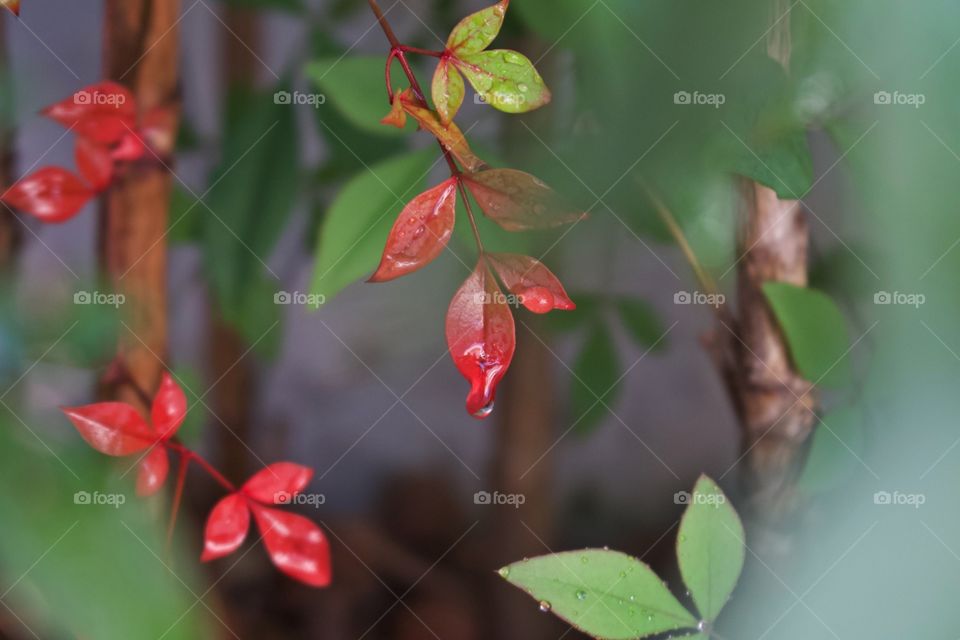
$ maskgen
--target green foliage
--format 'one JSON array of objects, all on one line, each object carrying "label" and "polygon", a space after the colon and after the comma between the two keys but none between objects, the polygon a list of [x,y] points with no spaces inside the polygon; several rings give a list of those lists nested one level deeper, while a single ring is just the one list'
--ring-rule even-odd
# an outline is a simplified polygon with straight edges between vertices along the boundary
[{"label": "green foliage", "polygon": [[576,432],[583,434],[591,432],[608,412],[608,407],[615,403],[619,390],[618,360],[615,346],[609,330],[602,322],[596,322],[591,326],[586,340],[573,366],[573,379],[571,393],[571,411],[576,424]]},{"label": "green foliage", "polygon": [[493,50],[463,55],[459,58],[465,63],[458,66],[479,95],[483,97],[484,101],[499,110],[509,113],[523,113],[539,107],[549,101],[550,93],[542,78],[528,58],[514,51],[500,50]]},{"label": "green foliage", "polygon": [[[414,130],[412,123],[404,130],[380,124],[380,120],[387,114],[390,108],[384,86],[384,58],[375,56],[324,57],[307,64],[306,73],[314,85],[326,96],[327,103],[320,107],[321,111],[333,106],[347,121],[364,131],[382,136],[401,137]],[[398,64],[392,71],[392,78],[395,88],[402,85],[403,77]]]},{"label": "green foliage", "polygon": [[863,427],[864,416],[858,407],[845,407],[830,412],[816,425],[806,463],[798,482],[800,487],[810,493],[821,493],[840,488],[860,467],[860,458],[864,455],[865,439]]},{"label": "green foliage", "polygon": [[820,291],[777,282],[768,282],[762,287],[788,342],[793,360],[802,375],[816,384],[824,386],[841,386],[848,381],[850,374],[850,365],[845,355],[850,344],[844,319],[840,311],[832,300]]},{"label": "green foliage", "polygon": [[661,349],[666,345],[661,339],[664,333],[664,327],[652,308],[647,302],[636,298],[622,297],[616,301],[620,319],[628,334],[638,347],[645,349]]},{"label": "green foliage", "polygon": [[501,576],[539,601],[542,610],[551,612],[586,634],[607,640],[631,640],[679,630],[687,631],[691,634],[683,637],[706,638],[700,631],[711,628],[730,595],[741,573],[745,554],[743,528],[738,516],[716,483],[702,475],[689,498],[678,536],[677,554],[683,579],[700,612],[699,617],[687,611],[652,570],[639,560],[615,551],[593,549],[553,554],[514,563],[500,570]]},{"label": "green foliage", "polygon": [[272,10],[277,10],[294,13],[301,13],[305,10],[302,0],[223,0],[226,4],[235,6],[255,9]]}]

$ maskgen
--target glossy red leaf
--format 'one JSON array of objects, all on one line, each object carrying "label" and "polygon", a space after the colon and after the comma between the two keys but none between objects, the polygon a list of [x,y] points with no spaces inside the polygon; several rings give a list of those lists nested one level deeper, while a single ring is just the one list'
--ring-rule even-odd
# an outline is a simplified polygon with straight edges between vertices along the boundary
[{"label": "glossy red leaf", "polygon": [[509,231],[518,231],[550,228],[574,222],[585,217],[585,213],[569,207],[557,193],[537,178],[524,172],[511,169],[492,169],[465,175],[464,181],[485,215]]},{"label": "glossy red leaf", "polygon": [[155,436],[146,422],[132,406],[118,402],[104,402],[72,408],[64,408],[63,411],[75,426],[83,438],[95,449],[108,455],[123,456],[142,451],[156,441]]},{"label": "glossy red leaf", "polygon": [[466,405],[468,413],[478,418],[485,418],[491,413],[497,385],[508,369],[515,351],[515,330],[514,321],[504,295],[487,267],[481,262],[454,296],[448,311],[446,321],[446,339],[455,365],[471,384]]},{"label": "glossy red leaf", "polygon": [[201,560],[205,562],[228,555],[241,546],[248,533],[250,522],[250,511],[247,500],[241,493],[232,493],[219,501],[210,512],[205,526],[204,545]]},{"label": "glossy red leaf", "polygon": [[98,191],[105,189],[110,183],[112,179],[114,166],[114,160],[109,147],[97,143],[87,138],[77,137],[75,145],[75,158],[80,174]]},{"label": "glossy red leaf", "polygon": [[138,466],[138,474],[136,486],[136,492],[138,496],[149,496],[154,494],[163,486],[169,471],[169,459],[167,451],[163,445],[157,443],[140,462]]},{"label": "glossy red leaf", "polygon": [[332,577],[329,544],[323,532],[315,523],[300,515],[252,504],[253,513],[263,537],[263,541],[272,561],[281,571],[294,578],[311,586],[322,587],[329,585]]},{"label": "glossy red leaf", "polygon": [[453,233],[457,198],[457,179],[450,178],[439,185],[420,194],[407,204],[398,217],[388,237],[380,265],[369,282],[385,282],[411,273],[427,265],[440,255]]},{"label": "glossy red leaf", "polygon": [[303,490],[309,483],[313,475],[312,469],[298,464],[287,462],[280,462],[269,465],[255,474],[243,485],[242,490],[246,495],[258,501],[268,504],[279,504],[288,503],[293,496]]},{"label": "glossy red leaf", "polygon": [[488,254],[489,263],[510,292],[518,296],[524,307],[535,313],[546,313],[552,310],[572,310],[576,307],[555,275],[539,261],[529,256],[514,254]]},{"label": "glossy red leaf", "polygon": [[17,16],[21,15],[20,14],[20,0],[1,0],[0,5],[5,7]]},{"label": "glossy red leaf", "polygon": [[147,149],[143,140],[134,132],[128,132],[111,148],[111,155],[115,161],[134,161],[139,159],[145,155]]},{"label": "glossy red leaf", "polygon": [[154,430],[160,438],[167,439],[173,436],[182,424],[187,412],[187,404],[185,394],[169,373],[164,372],[158,389],[154,397],[151,410],[151,420]]},{"label": "glossy red leaf", "polygon": [[42,113],[66,127],[73,129],[76,134],[102,144],[115,144],[136,125],[136,108],[132,93],[124,86],[111,82],[104,82],[85,87],[64,100],[44,109]]},{"label": "glossy red leaf", "polygon": [[93,191],[79,176],[59,167],[44,167],[34,173],[19,180],[3,194],[2,201],[8,205],[25,211],[47,223],[60,223],[72,218],[94,195]]}]

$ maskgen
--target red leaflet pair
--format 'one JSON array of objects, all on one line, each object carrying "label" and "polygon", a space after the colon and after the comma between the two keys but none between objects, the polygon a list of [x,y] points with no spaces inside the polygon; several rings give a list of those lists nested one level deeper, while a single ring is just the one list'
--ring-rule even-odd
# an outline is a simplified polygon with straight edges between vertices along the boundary
[{"label": "red leaflet pair", "polygon": [[0,199],[8,205],[29,213],[46,223],[59,223],[69,220],[95,195],[109,186],[114,177],[117,164],[136,160],[144,156],[147,147],[144,140],[160,140],[162,115],[159,111],[145,119],[144,126],[137,129],[137,110],[132,93],[123,86],[110,82],[103,82],[80,90],[70,97],[43,110],[42,114],[52,119],[76,133],[75,160],[80,176],[62,167],[52,166],[44,167],[21,179],[7,190]]},{"label": "red leaflet pair", "polygon": [[125,456],[145,453],[138,463],[137,494],[143,496],[154,494],[163,486],[169,471],[168,450],[178,454],[181,466],[174,497],[174,519],[185,479],[186,466],[193,460],[229,492],[212,510],[207,520],[202,561],[209,561],[228,554],[240,547],[248,532],[252,511],[271,559],[281,571],[306,584],[319,587],[329,585],[331,578],[330,550],[326,538],[318,526],[304,517],[264,506],[287,503],[309,483],[313,473],[309,468],[287,462],[275,463],[258,472],[238,489],[199,455],[174,439],[187,413],[186,397],[172,377],[165,373],[153,401],[149,423],[132,406],[121,402],[104,402],[63,410],[83,438],[96,450],[111,456]]}]

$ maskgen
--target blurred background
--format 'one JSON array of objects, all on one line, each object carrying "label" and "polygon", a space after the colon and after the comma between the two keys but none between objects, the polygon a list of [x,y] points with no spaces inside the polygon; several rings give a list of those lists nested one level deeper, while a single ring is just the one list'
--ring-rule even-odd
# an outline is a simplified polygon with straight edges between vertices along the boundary
[{"label": "blurred background", "polygon": [[[220,493],[203,474],[190,475],[174,554],[163,552],[167,498],[136,499],[129,465],[89,450],[57,407],[88,403],[127,326],[123,306],[81,304],[77,294],[107,291],[98,275],[96,205],[62,226],[45,226],[23,215],[13,222],[21,239],[6,268],[0,331],[0,519],[0,635],[5,638],[110,638],[537,639],[582,637],[495,575],[496,569],[520,558],[588,546],[620,549],[648,562],[683,600],[673,547],[683,499],[701,472],[718,480],[738,507],[743,455],[740,424],[704,338],[718,330],[713,310],[644,185],[663,198],[699,260],[727,297],[737,295],[738,173],[802,201],[810,230],[810,280],[843,311],[849,384],[822,393],[822,421],[805,456],[795,514],[775,537],[754,547],[748,521],[747,569],[717,628],[717,638],[955,638],[960,532],[955,488],[960,470],[958,416],[960,219],[955,215],[960,171],[960,3],[836,0],[698,2],[690,0],[513,0],[496,46],[517,49],[534,61],[554,93],[551,105],[521,117],[502,114],[468,96],[457,122],[489,163],[531,171],[591,213],[589,219],[554,233],[511,235],[483,224],[490,246],[541,256],[578,303],[577,312],[541,318],[519,310],[517,354],[490,419],[479,423],[462,410],[467,386],[446,354],[443,314],[475,257],[464,218],[449,251],[426,270],[388,285],[365,284],[402,202],[444,177],[429,135],[379,126],[388,109],[382,78],[387,43],[365,2],[337,0],[182,0],[179,23],[182,114],[168,236],[169,349],[164,359],[186,390],[190,411],[182,437],[237,482],[274,460],[292,460],[316,470],[300,512],[323,526],[333,548],[334,584],[323,591],[300,586],[274,570],[260,544],[208,565],[199,564],[203,520]],[[13,140],[14,178],[46,164],[72,166],[72,144],[36,111],[102,78],[102,2],[25,0],[20,21],[3,14],[3,131]],[[462,0],[383,0],[382,6],[403,43],[438,50],[458,19],[488,3]],[[789,39],[789,73],[770,57],[771,34]],[[77,491],[125,496],[121,504],[78,504]],[[415,65],[422,85],[429,82],[433,60]]]}]

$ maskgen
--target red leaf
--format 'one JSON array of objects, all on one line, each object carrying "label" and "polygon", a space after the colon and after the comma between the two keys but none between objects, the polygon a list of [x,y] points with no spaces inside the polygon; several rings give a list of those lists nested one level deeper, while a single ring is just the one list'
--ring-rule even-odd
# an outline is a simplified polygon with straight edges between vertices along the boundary
[{"label": "red leaf", "polygon": [[489,254],[488,258],[491,265],[510,292],[518,296],[525,308],[535,313],[546,313],[554,309],[565,310],[572,310],[577,307],[568,296],[560,282],[552,272],[539,261],[529,256],[513,254]]},{"label": "red leaf", "polygon": [[240,547],[247,535],[250,523],[250,510],[246,499],[241,493],[232,493],[219,501],[210,512],[205,527],[204,549],[201,556],[201,561],[205,562],[228,555]]},{"label": "red leaf", "polygon": [[111,153],[114,160],[119,161],[133,161],[142,157],[146,152],[146,147],[144,141],[135,133],[129,131],[121,137],[118,143],[113,146]]},{"label": "red leaf", "polygon": [[396,221],[388,238],[381,262],[375,274],[370,278],[370,282],[385,282],[408,274],[425,266],[441,254],[453,232],[457,197],[457,182],[455,178],[451,178],[419,195],[406,205]]},{"label": "red leaf", "polygon": [[505,374],[511,362],[515,348],[515,330],[513,318],[505,298],[488,268],[481,262],[454,296],[448,311],[446,321],[446,333],[447,343],[457,368],[472,385],[466,403],[468,413],[478,418],[485,418],[492,412],[496,386]]},{"label": "red leaf", "polygon": [[136,491],[138,496],[149,496],[154,494],[163,486],[169,471],[169,460],[167,452],[164,446],[160,444],[156,444],[139,464]]},{"label": "red leaf", "polygon": [[319,527],[307,518],[294,514],[253,504],[253,513],[262,534],[264,543],[273,563],[284,573],[311,586],[322,587],[329,585],[332,577],[329,544],[325,536]]},{"label": "red leaf", "polygon": [[288,462],[281,462],[272,464],[258,472],[243,485],[242,490],[246,495],[258,501],[269,504],[279,504],[288,503],[293,496],[307,486],[313,475],[311,468]]},{"label": "red leaf", "polygon": [[43,110],[42,113],[66,127],[73,128],[78,135],[102,144],[115,144],[136,125],[136,109],[132,93],[124,86],[111,82],[103,82],[81,89],[68,98]]},{"label": "red leaf", "polygon": [[181,425],[187,412],[187,407],[185,395],[180,387],[167,372],[164,371],[159,388],[154,397],[151,410],[151,420],[154,430],[160,438],[167,439],[173,436]]},{"label": "red leaf", "polygon": [[2,199],[8,205],[25,211],[48,223],[60,223],[72,218],[95,194],[77,175],[59,167],[45,167],[32,174],[19,180],[3,194]]},{"label": "red leaf", "polygon": [[73,408],[63,408],[64,412],[87,442],[95,449],[108,455],[123,456],[142,451],[157,440],[146,422],[132,406],[118,402],[104,402]]},{"label": "red leaf", "polygon": [[87,138],[77,137],[75,147],[75,159],[81,175],[98,191],[105,189],[110,184],[113,173],[113,158],[110,150],[107,146],[99,144]]},{"label": "red leaf", "polygon": [[466,139],[462,132],[455,123],[451,122],[443,125],[437,113],[424,106],[414,95],[409,88],[395,94],[391,112],[380,122],[402,128],[406,122],[406,113],[416,119],[421,128],[434,135],[445,149],[449,151],[466,170],[472,172],[477,171],[484,167],[485,163],[472,152]]},{"label": "red leaf", "polygon": [[551,188],[532,175],[512,169],[492,169],[465,175],[464,180],[485,215],[509,231],[518,231],[549,228],[570,223],[584,218],[586,214],[570,208]]}]

